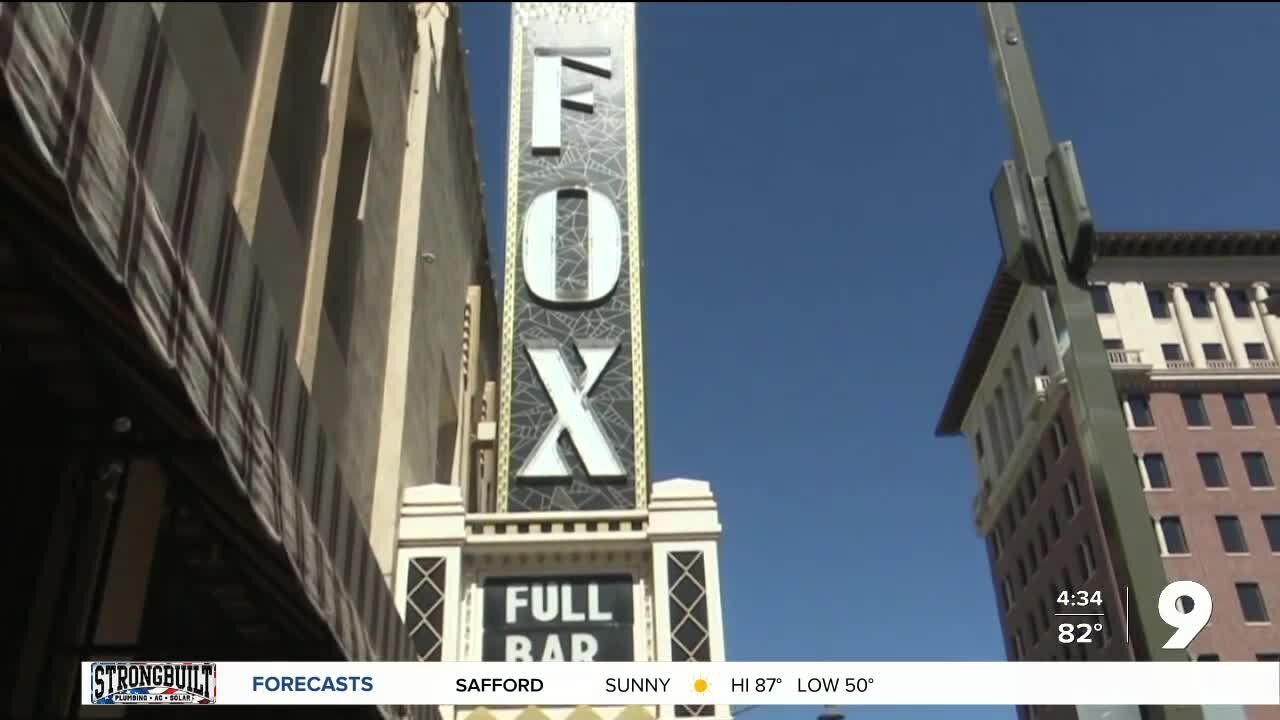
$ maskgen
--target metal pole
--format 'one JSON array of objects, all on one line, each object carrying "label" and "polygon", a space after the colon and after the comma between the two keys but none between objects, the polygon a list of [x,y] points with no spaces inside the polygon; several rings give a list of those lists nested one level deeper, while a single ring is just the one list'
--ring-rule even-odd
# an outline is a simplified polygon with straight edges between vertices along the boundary
[{"label": "metal pole", "polygon": [[[1018,171],[1037,221],[1028,224],[1053,280],[1044,288],[1057,308],[1055,322],[1064,325],[1054,329],[1070,338],[1063,360],[1077,437],[1100,512],[1107,543],[1121,579],[1131,589],[1130,636],[1137,660],[1187,661],[1186,652],[1162,649],[1166,631],[1157,611],[1157,599],[1168,582],[1160,556],[1109,363],[1088,290],[1072,281],[1060,231],[1045,184],[1049,156],[1054,149],[1033,73],[1027,47],[1014,2],[980,4],[999,88],[1012,135]],[[1198,706],[1150,708],[1155,716],[1168,720],[1201,720],[1203,714]]]}]

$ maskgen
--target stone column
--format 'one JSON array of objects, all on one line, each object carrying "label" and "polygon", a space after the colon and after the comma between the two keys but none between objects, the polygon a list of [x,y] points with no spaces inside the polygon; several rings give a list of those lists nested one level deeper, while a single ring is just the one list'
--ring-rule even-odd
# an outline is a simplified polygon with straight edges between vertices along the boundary
[{"label": "stone column", "polygon": [[272,2],[266,4],[257,63],[246,121],[245,131],[233,194],[233,202],[243,227],[246,242],[252,244],[275,111],[292,6],[292,2]]},{"label": "stone column", "polygon": [[[656,639],[656,661],[661,662],[697,661],[702,662],[725,662],[725,652],[718,563],[718,542],[721,531],[716,502],[706,481],[674,479],[653,484],[649,506],[649,534],[652,541],[653,570],[654,628]],[[659,718],[693,717],[686,706],[662,706]],[[728,705],[716,705],[714,715],[715,720],[731,719]]]},{"label": "stone column", "polygon": [[1269,348],[1270,358],[1274,360],[1280,360],[1280,317],[1264,312],[1263,303],[1269,298],[1269,283],[1261,282],[1253,285],[1255,299],[1258,306],[1258,311]]},{"label": "stone column", "polygon": [[1228,283],[1211,283],[1219,323],[1227,350],[1228,356],[1237,368],[1247,367],[1246,357],[1242,345],[1238,344],[1238,339],[1233,326],[1235,319],[1234,312],[1227,294]]},{"label": "stone column", "polygon": [[[420,660],[447,662],[459,660],[462,552],[466,537],[466,518],[461,488],[453,485],[427,484],[408,488],[403,492],[394,594],[396,605],[411,632],[414,647]],[[442,602],[444,610],[437,625],[429,622],[432,612]],[[442,717],[450,717],[451,713],[442,708]]]},{"label": "stone column", "polygon": [[1186,283],[1171,283],[1170,286],[1173,297],[1174,315],[1186,353],[1186,359],[1191,361],[1196,368],[1205,368],[1206,364],[1202,348],[1197,344],[1193,342],[1190,330],[1192,326],[1192,319],[1185,293],[1187,287]]}]

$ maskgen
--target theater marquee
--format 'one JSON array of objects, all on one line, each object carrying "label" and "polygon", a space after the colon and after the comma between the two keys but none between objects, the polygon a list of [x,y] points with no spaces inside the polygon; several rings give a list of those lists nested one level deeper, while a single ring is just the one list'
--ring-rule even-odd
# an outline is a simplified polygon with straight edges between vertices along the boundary
[{"label": "theater marquee", "polygon": [[499,510],[509,512],[626,509],[645,507],[647,484],[636,134],[634,6],[629,3],[517,3],[513,4],[512,79],[503,342],[504,387],[499,436]]},{"label": "theater marquee", "polygon": [[633,581],[630,575],[603,575],[586,577],[552,577],[491,578],[484,582],[483,635],[483,662],[629,662],[634,660],[633,623]]}]

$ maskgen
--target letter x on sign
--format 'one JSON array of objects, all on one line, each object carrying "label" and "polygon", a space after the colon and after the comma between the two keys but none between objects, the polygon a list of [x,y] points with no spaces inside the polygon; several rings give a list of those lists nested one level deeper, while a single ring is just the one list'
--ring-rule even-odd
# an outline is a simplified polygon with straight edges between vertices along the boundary
[{"label": "letter x on sign", "polygon": [[576,340],[575,344],[586,368],[582,378],[575,378],[563,354],[554,341],[527,343],[526,348],[535,371],[544,386],[557,414],[517,474],[518,477],[536,479],[560,479],[572,477],[572,473],[558,443],[561,433],[567,432],[590,478],[620,478],[626,474],[611,443],[591,408],[588,395],[619,348],[618,342],[592,343]]}]

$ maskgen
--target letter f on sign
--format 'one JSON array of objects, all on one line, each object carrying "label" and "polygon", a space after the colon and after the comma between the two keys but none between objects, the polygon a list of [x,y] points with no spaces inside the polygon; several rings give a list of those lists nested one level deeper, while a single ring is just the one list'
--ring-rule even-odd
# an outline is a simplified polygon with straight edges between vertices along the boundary
[{"label": "letter f on sign", "polygon": [[569,478],[572,474],[558,443],[561,433],[567,432],[590,478],[620,478],[626,475],[612,445],[591,409],[588,395],[619,348],[618,343],[585,345],[580,341],[575,341],[586,370],[580,380],[575,379],[559,347],[553,343],[528,345],[527,349],[534,369],[546,390],[557,414],[517,474],[521,478],[560,479]]},{"label": "letter f on sign", "polygon": [[534,50],[533,79],[533,105],[531,135],[532,148],[535,152],[558,153],[561,146],[561,107],[589,113],[594,111],[594,93],[589,82],[564,88],[561,82],[561,68],[567,67],[604,78],[612,77],[612,59],[608,48],[539,48]]}]

